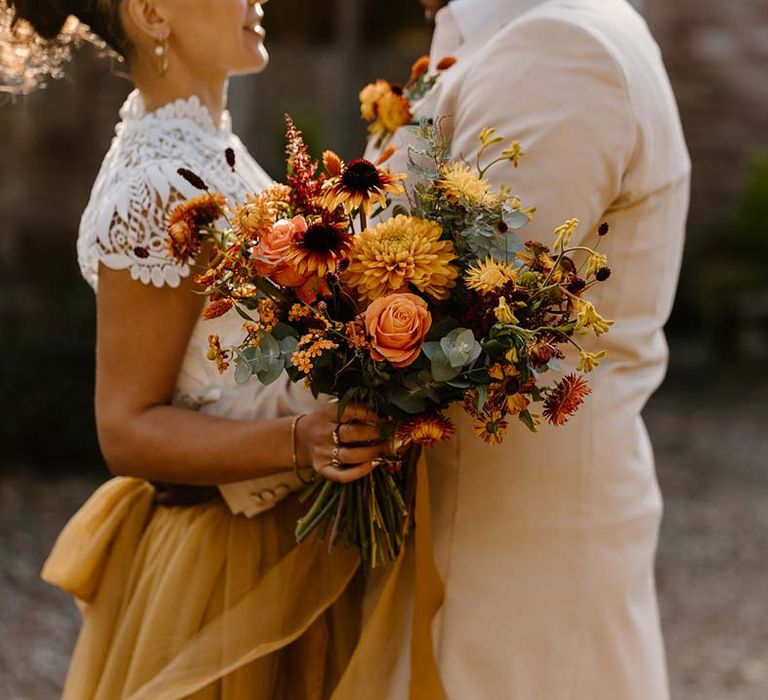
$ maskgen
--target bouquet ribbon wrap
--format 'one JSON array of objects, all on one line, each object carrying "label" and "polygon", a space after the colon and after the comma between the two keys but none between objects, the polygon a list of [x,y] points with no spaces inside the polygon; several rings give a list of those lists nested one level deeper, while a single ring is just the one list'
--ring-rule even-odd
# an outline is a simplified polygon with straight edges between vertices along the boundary
[{"label": "bouquet ribbon wrap", "polygon": [[[324,541],[313,535],[270,568],[254,587],[186,642],[175,656],[148,681],[128,696],[128,700],[177,700],[194,693],[241,666],[283,648],[300,637],[315,620],[338,601],[362,564],[357,550],[335,547],[330,554]],[[443,600],[443,585],[433,559],[426,463],[423,453],[418,456],[415,515],[417,527],[410,533],[397,560],[389,567],[385,586],[331,697],[335,700],[356,700],[362,695],[373,700],[385,698],[399,652],[393,643],[400,625],[407,625],[411,590],[414,599],[411,651],[410,700],[446,700],[432,648],[431,623]],[[44,580],[74,595],[84,613],[128,577],[131,560],[154,507],[154,489],[144,480],[118,476],[98,489],[64,528],[41,572]]]},{"label": "bouquet ribbon wrap", "polygon": [[442,605],[444,597],[444,586],[433,557],[428,475],[426,460],[423,450],[419,450],[416,464],[415,527],[397,559],[392,565],[381,594],[366,624],[351,660],[331,700],[355,700],[363,694],[370,700],[385,700],[399,653],[393,641],[399,639],[398,630],[407,623],[408,605],[413,590],[413,613],[410,658],[411,662],[409,700],[445,700],[446,696],[440,677],[434,653],[431,630],[434,617]]}]

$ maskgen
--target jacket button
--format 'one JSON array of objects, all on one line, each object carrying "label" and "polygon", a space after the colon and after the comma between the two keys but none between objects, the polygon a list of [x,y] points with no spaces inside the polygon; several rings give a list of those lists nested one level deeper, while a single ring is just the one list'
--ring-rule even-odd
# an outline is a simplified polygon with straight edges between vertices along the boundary
[{"label": "jacket button", "polygon": [[287,494],[291,490],[287,484],[278,484],[275,488],[275,492],[278,497],[281,497]]},{"label": "jacket button", "polygon": [[276,496],[275,492],[270,489],[265,489],[260,492],[260,494],[263,502],[270,502],[274,500]]},{"label": "jacket button", "polygon": [[249,495],[252,500],[257,504],[261,504],[263,502],[263,498],[261,493],[259,492],[251,492]]}]

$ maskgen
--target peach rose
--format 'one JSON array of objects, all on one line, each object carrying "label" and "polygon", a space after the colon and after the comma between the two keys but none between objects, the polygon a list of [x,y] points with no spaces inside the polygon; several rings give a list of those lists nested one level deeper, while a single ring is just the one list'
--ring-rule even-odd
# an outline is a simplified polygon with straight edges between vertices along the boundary
[{"label": "peach rose", "polygon": [[387,360],[394,366],[400,368],[412,364],[420,354],[424,339],[431,327],[432,319],[426,303],[421,297],[408,293],[395,293],[377,299],[370,304],[364,314],[365,327],[371,338],[371,354],[374,360],[380,361]]},{"label": "peach rose", "polygon": [[301,285],[306,281],[292,266],[285,262],[285,257],[290,248],[291,244],[296,237],[307,230],[307,224],[303,216],[297,216],[292,219],[282,219],[275,222],[268,232],[264,233],[260,238],[258,245],[254,249],[253,254],[267,260],[255,260],[254,265],[258,273],[271,279],[278,284],[292,287]]}]

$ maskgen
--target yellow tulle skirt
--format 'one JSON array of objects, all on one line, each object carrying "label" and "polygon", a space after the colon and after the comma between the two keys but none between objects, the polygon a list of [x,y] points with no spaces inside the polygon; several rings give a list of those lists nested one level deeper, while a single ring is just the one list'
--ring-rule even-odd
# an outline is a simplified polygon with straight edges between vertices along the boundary
[{"label": "yellow tulle skirt", "polygon": [[42,578],[75,596],[84,619],[63,691],[65,700],[312,700],[330,697],[358,642],[363,585],[357,553],[340,547],[329,554],[324,544],[314,537],[297,547],[292,531],[303,507],[292,496],[255,518],[233,515],[221,500],[190,507],[157,506],[154,502],[154,488],[144,480],[119,477],[101,486],[63,529],[43,569]]}]

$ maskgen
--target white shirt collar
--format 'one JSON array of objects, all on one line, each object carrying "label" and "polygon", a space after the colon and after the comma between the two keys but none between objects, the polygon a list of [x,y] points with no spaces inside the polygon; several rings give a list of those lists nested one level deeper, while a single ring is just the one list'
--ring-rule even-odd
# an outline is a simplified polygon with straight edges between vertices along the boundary
[{"label": "white shirt collar", "polygon": [[447,11],[453,14],[464,42],[469,43],[493,34],[517,16],[546,0],[452,0],[441,12]]}]

